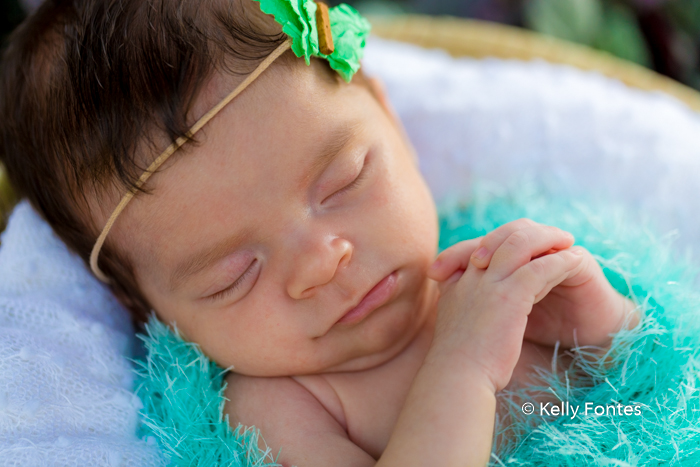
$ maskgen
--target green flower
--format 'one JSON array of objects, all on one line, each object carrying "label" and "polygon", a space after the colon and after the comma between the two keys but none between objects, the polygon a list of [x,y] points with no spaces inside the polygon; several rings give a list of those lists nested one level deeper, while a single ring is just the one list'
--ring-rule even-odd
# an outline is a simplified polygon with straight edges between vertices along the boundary
[{"label": "green flower", "polygon": [[318,37],[316,22],[316,3],[312,0],[254,0],[259,1],[261,9],[264,13],[272,15],[277,22],[282,25],[282,29],[292,40],[291,48],[295,55],[304,58],[308,66],[312,55],[329,61],[330,66],[340,74],[346,82],[350,81],[354,73],[359,69],[366,38],[370,30],[370,23],[353,8],[345,3],[329,9],[329,16],[334,47],[334,51],[329,55],[322,54],[319,50]]}]

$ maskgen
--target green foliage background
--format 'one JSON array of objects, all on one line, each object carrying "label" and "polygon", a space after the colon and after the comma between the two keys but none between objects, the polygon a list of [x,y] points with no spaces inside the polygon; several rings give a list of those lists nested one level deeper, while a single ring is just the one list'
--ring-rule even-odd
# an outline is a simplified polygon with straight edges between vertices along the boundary
[{"label": "green foliage background", "polygon": [[[700,90],[700,0],[343,0],[366,14],[386,14],[417,13],[437,15],[449,15],[486,20],[527,28],[549,35],[589,46],[648,67]],[[7,36],[21,21],[31,7],[23,5],[37,4],[39,0],[0,0],[0,37],[4,43]],[[342,0],[326,0],[331,4],[337,4]]]},{"label": "green foliage background", "polygon": [[451,15],[497,22],[527,28],[548,35],[589,46],[650,68],[700,90],[700,0],[345,0],[366,14],[377,14],[420,13],[438,15]]}]

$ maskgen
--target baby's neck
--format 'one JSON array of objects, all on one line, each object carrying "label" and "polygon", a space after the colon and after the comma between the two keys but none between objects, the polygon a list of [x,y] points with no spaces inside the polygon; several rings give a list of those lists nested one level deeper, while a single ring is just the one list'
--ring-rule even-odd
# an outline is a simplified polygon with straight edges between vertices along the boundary
[{"label": "baby's neck", "polygon": [[392,357],[382,365],[386,365],[398,359],[409,360],[422,363],[432,343],[437,315],[437,306],[439,294],[436,284],[431,281],[431,286],[425,298],[423,307],[421,314],[425,313],[423,322],[415,333],[412,339],[399,351]]},{"label": "baby's neck", "polygon": [[431,346],[437,312],[437,293],[434,301],[431,299],[428,307],[423,307],[420,315],[422,319],[418,328],[411,333],[411,338],[402,346],[378,364],[358,369],[299,376],[291,376],[295,381],[303,386],[319,400],[353,439],[358,441],[367,452],[372,452],[379,456],[386,445],[391,429],[395,424],[416,375],[420,369]]}]

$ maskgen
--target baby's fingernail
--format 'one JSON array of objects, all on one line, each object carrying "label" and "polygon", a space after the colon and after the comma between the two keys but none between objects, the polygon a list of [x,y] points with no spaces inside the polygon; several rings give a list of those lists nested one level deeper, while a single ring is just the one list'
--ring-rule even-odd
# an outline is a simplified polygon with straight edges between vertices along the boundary
[{"label": "baby's fingernail", "polygon": [[438,260],[435,260],[433,264],[432,264],[430,268],[431,270],[435,270],[438,269],[441,264],[441,260],[440,259],[436,259]]},{"label": "baby's fingernail", "polygon": [[576,248],[571,251],[576,255],[580,255],[579,256],[584,254],[584,253],[583,249],[579,248]]},{"label": "baby's fingernail", "polygon": [[473,253],[473,257],[476,259],[482,259],[488,254],[488,250],[484,247],[481,247]]}]

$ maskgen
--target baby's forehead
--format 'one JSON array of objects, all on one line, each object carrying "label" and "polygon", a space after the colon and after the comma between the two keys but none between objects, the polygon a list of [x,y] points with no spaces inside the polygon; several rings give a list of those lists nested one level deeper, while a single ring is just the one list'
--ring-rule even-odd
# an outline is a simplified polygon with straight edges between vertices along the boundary
[{"label": "baby's forehead", "polygon": [[[285,67],[280,67],[275,73],[263,74],[197,134],[197,143],[186,145],[169,159],[149,181],[149,194],[140,194],[129,206],[115,233],[123,249],[130,250],[133,261],[146,267],[161,263],[166,270],[168,258],[158,260],[161,251],[185,248],[193,236],[182,229],[197,229],[199,239],[204,240],[217,234],[208,225],[228,209],[243,213],[246,204],[251,204],[265,198],[265,190],[288,187],[288,193],[297,193],[305,188],[307,182],[337,154],[351,137],[367,126],[366,101],[358,99],[358,93],[367,92],[360,87],[328,80],[317,72],[324,70],[321,62],[291,74],[284,74]],[[213,99],[226,90],[229,81],[225,75],[212,80],[206,94],[202,94],[202,101]],[[181,233],[180,237],[189,238],[180,245],[176,239],[169,249],[158,245],[158,239],[175,238],[174,232]],[[242,214],[238,224],[243,231],[252,218]]]},{"label": "baby's forehead", "polygon": [[[305,97],[310,87],[316,92],[331,91],[338,83],[332,78],[335,73],[320,60],[312,59],[310,66],[306,66],[303,61],[293,56],[285,57],[284,53],[281,57],[229,104],[225,107],[185,145],[166,160],[158,171],[164,171],[192,152],[197,152],[197,147],[219,139],[230,140],[234,131],[212,131],[218,120],[226,119],[225,114],[238,113],[244,117],[234,125],[239,126],[247,120],[254,119],[257,126],[266,120],[259,117],[275,115],[280,107],[298,107],[302,116],[304,110],[298,105],[309,100]],[[188,121],[191,125],[221,102],[227,95],[244,81],[245,76],[224,70],[216,69],[208,76],[191,102],[187,114]],[[112,183],[105,183],[84,189],[83,194],[91,203],[90,209],[96,225],[103,225],[112,209],[128,189],[114,179]],[[140,168],[149,166],[162,151],[172,143],[159,125],[138,142],[135,152],[135,161]],[[298,119],[288,123],[301,128],[308,120]],[[258,110],[266,109],[266,114],[251,115],[251,109]],[[155,181],[150,181],[144,188],[151,192]],[[228,124],[231,130],[233,124]]]},{"label": "baby's forehead", "polygon": [[[285,96],[291,92],[331,90],[344,84],[338,73],[331,69],[327,61],[312,57],[309,66],[301,59],[293,55],[291,51],[287,51],[278,58],[239,95],[234,100],[242,100],[244,95],[255,95],[257,103],[271,105],[283,105],[285,101]],[[199,91],[196,95],[189,113],[189,117],[192,123],[213,108],[246,79],[247,75],[218,67],[213,70],[203,83]]]}]

